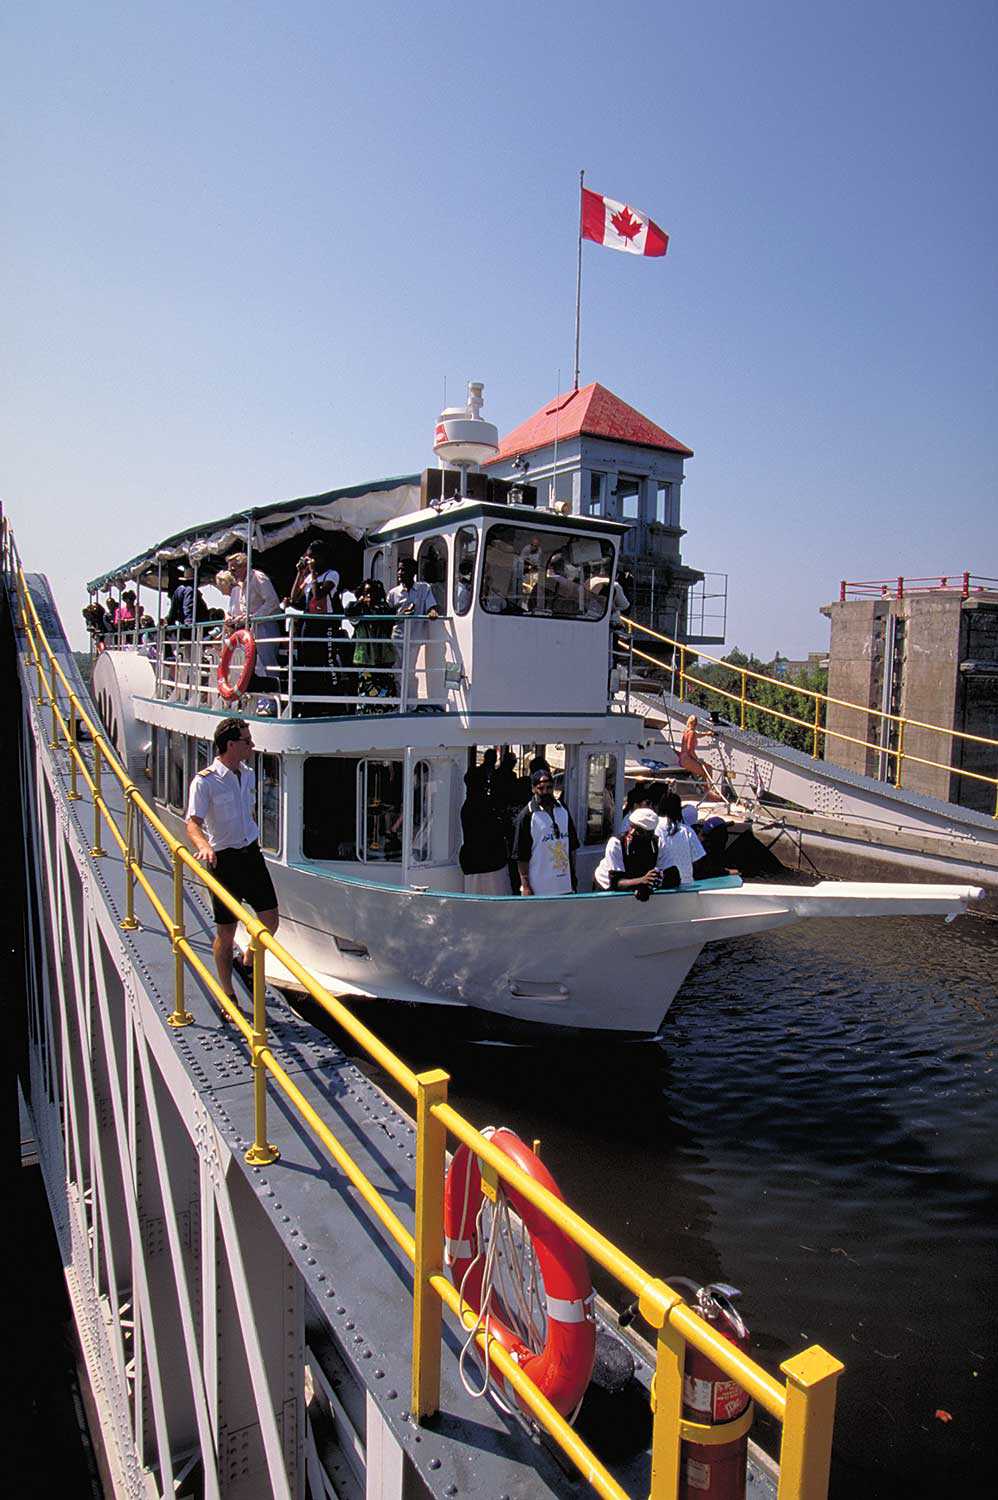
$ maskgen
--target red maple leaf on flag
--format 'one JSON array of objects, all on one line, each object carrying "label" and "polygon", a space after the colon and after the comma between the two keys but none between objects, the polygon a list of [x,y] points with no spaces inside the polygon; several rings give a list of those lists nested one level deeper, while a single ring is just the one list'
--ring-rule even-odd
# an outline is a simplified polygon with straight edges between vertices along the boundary
[{"label": "red maple leaf on flag", "polygon": [[611,223],[618,234],[627,240],[632,240],[640,231],[643,226],[641,221],[634,218],[629,208],[626,204],[619,213],[611,215]]}]

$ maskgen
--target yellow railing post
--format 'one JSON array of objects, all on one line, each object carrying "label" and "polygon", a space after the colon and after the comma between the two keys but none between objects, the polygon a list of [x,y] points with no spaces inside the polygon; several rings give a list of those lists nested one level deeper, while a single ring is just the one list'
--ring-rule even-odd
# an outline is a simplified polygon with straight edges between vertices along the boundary
[{"label": "yellow railing post", "polygon": [[34,652],[37,681],[36,703],[38,707],[43,707],[45,700],[45,690],[43,669],[40,656],[32,633],[31,638],[32,645]]},{"label": "yellow railing post", "polygon": [[134,906],[135,879],[133,867],[135,832],[135,809],[130,796],[126,791],[126,846],[124,862],[126,881],[126,914],[119,927],[125,931],[135,931],[140,927],[135,917]]},{"label": "yellow railing post", "polygon": [[447,1102],[449,1076],[444,1070],[431,1070],[416,1076],[417,1131],[415,1198],[415,1254],[413,1292],[411,1411],[417,1422],[435,1413],[439,1405],[442,1324],[442,1304],[429,1279],[443,1270],[443,1203],[446,1166],[446,1130],[431,1112],[434,1105]]},{"label": "yellow railing post", "polygon": [[[671,1326],[667,1313],[683,1299],[662,1281],[650,1282],[647,1292],[639,1299],[639,1308],[646,1322],[657,1329],[656,1366],[652,1387],[653,1430],[652,1436],[650,1500],[674,1500],[678,1493],[681,1460],[680,1423],[682,1415],[685,1341],[680,1333]],[[658,1294],[653,1302],[647,1295],[652,1291]],[[666,1301],[664,1309],[659,1299]]]},{"label": "yellow railing post", "polygon": [[77,710],[75,697],[71,697],[70,704],[69,734],[70,740],[70,788],[66,798],[71,801],[81,800],[78,788],[78,768],[76,756],[78,749],[78,729]]},{"label": "yellow railing post", "polygon": [[814,719],[812,754],[813,758],[818,759],[819,755],[821,723],[821,708],[822,698],[819,696],[815,698]]},{"label": "yellow railing post", "polygon": [[686,649],[684,645],[680,645],[679,650],[680,655],[679,678],[679,697],[682,701],[685,696],[685,675]]},{"label": "yellow railing post", "polygon": [[744,730],[746,726],[747,675],[744,667],[741,671],[740,712],[740,729]]},{"label": "yellow railing post", "polygon": [[171,944],[174,957],[174,1010],[168,1018],[168,1025],[177,1028],[192,1024],[194,1016],[186,1009],[184,991],[185,970],[184,957],[179,944],[185,936],[184,909],[183,864],[179,856],[179,850],[175,849],[172,856],[173,870],[173,919],[171,935]]},{"label": "yellow railing post", "polygon": [[778,1500],[825,1500],[828,1489],[838,1375],[845,1369],[841,1362],[816,1345],[780,1364],[781,1372],[787,1377],[786,1404],[780,1453],[780,1470]]},{"label": "yellow railing post", "polygon": [[102,753],[99,741],[94,741],[94,772],[93,811],[93,842],[90,851],[90,855],[95,858],[103,857],[105,852],[101,844],[101,816],[100,805],[102,798],[102,784],[101,771]]},{"label": "yellow railing post", "polygon": [[260,1056],[261,1050],[267,1046],[266,1027],[266,985],[264,968],[265,950],[257,938],[251,944],[253,979],[253,1030],[251,1043],[254,1090],[254,1107],[255,1135],[253,1144],[245,1153],[245,1160],[252,1165],[267,1165],[279,1158],[279,1150],[267,1140],[266,1114],[267,1088],[266,1067]]},{"label": "yellow railing post", "polygon": [[904,753],[905,727],[906,721],[902,718],[899,722],[898,742],[895,753],[896,757],[895,778],[894,784],[896,788],[900,788],[902,784],[902,764]]},{"label": "yellow railing post", "polygon": [[58,703],[57,694],[57,682],[55,661],[53,657],[50,661],[49,697],[51,712],[51,719],[49,747],[56,750],[59,746],[59,726],[57,708]]}]

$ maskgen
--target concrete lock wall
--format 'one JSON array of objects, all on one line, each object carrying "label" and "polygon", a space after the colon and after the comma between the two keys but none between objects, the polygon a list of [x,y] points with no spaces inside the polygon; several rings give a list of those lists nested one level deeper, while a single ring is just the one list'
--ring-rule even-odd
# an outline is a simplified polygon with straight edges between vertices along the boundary
[{"label": "concrete lock wall", "polygon": [[[868,708],[879,707],[882,688],[886,619],[890,612],[890,601],[858,600],[831,604],[822,610],[831,620],[828,693],[830,697]],[[877,739],[877,720],[868,713],[830,703],[828,707],[825,759],[858,774],[876,775],[878,754],[851,740],[873,741]],[[835,735],[846,735],[851,739],[838,739]]]}]

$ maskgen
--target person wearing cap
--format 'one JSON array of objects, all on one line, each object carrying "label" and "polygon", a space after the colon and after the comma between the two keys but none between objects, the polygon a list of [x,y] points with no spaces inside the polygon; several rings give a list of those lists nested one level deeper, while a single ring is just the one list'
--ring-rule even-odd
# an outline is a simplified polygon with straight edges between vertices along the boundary
[{"label": "person wearing cap", "polygon": [[514,828],[513,842],[523,896],[541,896],[573,893],[578,888],[574,859],[579,840],[569,812],[555,797],[552,773],[546,765],[540,765],[531,774],[532,797],[517,819]]},{"label": "person wearing cap", "polygon": [[662,850],[658,832],[657,791],[654,785],[645,783],[632,792],[624,830],[620,837],[614,836],[608,840],[603,858],[594,871],[594,890],[630,890],[643,899],[660,886],[679,884],[679,871],[670,865],[667,875],[661,860]]}]

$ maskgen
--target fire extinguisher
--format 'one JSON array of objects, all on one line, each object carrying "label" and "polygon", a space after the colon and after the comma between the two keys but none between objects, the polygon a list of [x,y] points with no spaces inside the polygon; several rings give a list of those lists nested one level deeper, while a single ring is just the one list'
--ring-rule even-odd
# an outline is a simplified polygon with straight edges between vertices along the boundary
[{"label": "fire extinguisher", "polygon": [[[730,1424],[735,1430],[731,1440],[705,1443],[683,1439],[678,1500],[702,1500],[705,1495],[712,1500],[745,1500],[748,1433],[751,1417],[749,1395],[706,1356],[687,1343],[683,1381],[683,1416],[686,1420],[713,1427],[719,1438],[723,1427]],[[697,1314],[744,1353],[749,1347],[749,1331],[734,1305],[739,1289],[720,1283],[698,1286],[685,1278],[669,1278],[670,1284],[688,1286],[692,1294],[691,1305]]]}]

